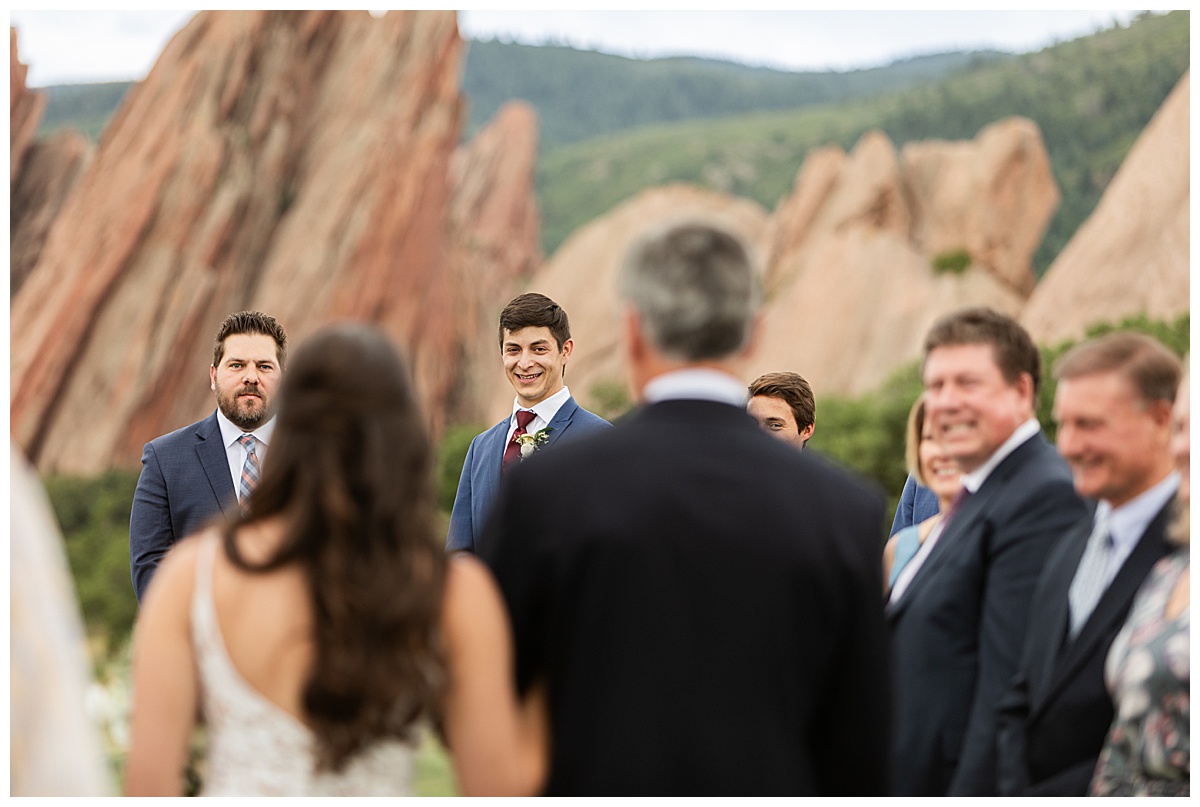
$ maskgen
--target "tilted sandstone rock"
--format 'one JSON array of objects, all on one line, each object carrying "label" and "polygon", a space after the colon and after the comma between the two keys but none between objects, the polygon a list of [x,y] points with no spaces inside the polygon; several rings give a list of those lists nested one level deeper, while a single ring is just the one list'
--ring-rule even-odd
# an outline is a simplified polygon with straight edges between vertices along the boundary
[{"label": "tilted sandstone rock", "polygon": [[1036,282],[1030,262],[1061,199],[1040,133],[1035,123],[1024,118],[1009,118],[982,128],[975,140],[963,142],[924,141],[905,144],[901,153],[906,187],[916,209],[913,243],[923,254],[935,256],[961,249],[969,254],[973,263],[1006,283],[1026,298]]},{"label": "tilted sandstone rock", "polygon": [[435,434],[443,426],[440,404],[459,377],[456,346],[466,339],[455,313],[461,295],[455,272],[447,271],[448,172],[464,113],[458,88],[461,47],[454,11],[396,11],[377,19],[364,12],[201,11],[171,40],[147,79],[132,89],[105,132],[95,158],[53,225],[38,263],[12,307],[11,434],[43,471],[93,472],[114,466],[136,467],[143,442],[202,417],[214,406],[206,375],[215,328],[229,312],[253,307],[278,316],[295,344],[322,323],[345,318],[379,322],[404,349]]},{"label": "tilted sandstone rock", "polygon": [[1189,72],[1185,73],[1136,141],[1093,212],[1048,269],[1022,314],[1022,321],[1038,343],[1048,344],[1083,337],[1089,325],[1119,321],[1143,313],[1154,319],[1172,320],[1190,309],[1190,183]]},{"label": "tilted sandstone rock", "polygon": [[10,26],[10,188],[14,185],[24,156],[32,142],[35,132],[43,114],[47,100],[45,94],[29,90],[26,86],[27,66],[19,61],[16,30]]},{"label": "tilted sandstone rock", "polygon": [[51,226],[66,199],[90,161],[95,148],[78,132],[67,130],[58,132],[43,141],[35,140],[28,149],[20,172],[11,190],[10,271],[10,294],[15,298],[38,259]]},{"label": "tilted sandstone rock", "polygon": [[[793,193],[781,203],[772,217],[767,276],[768,300],[760,349],[747,368],[749,379],[767,371],[788,370],[804,374],[817,395],[858,395],[878,387],[897,368],[918,357],[924,334],[936,318],[963,305],[985,304],[1015,316],[1024,304],[1021,290],[1033,286],[1030,260],[1059,197],[1040,136],[1032,123],[1012,118],[985,128],[974,142],[909,144],[899,155],[885,136],[877,132],[865,134],[848,156],[835,147],[813,151],[800,170]],[[962,250],[970,255],[970,264],[962,274],[936,272],[931,265],[938,254]]]},{"label": "tilted sandstone rock", "polygon": [[501,107],[494,119],[467,144],[458,148],[450,165],[450,182],[453,192],[450,207],[450,219],[453,262],[465,292],[457,315],[476,336],[463,346],[463,367],[460,381],[444,403],[449,422],[477,423],[485,419],[492,377],[499,375],[499,351],[494,337],[499,311],[520,289],[520,285],[542,262],[540,222],[533,180],[538,148],[537,113],[525,102],[510,102]]},{"label": "tilted sandstone rock", "polygon": [[[576,400],[587,409],[604,410],[604,399],[627,389],[621,319],[616,290],[618,269],[632,243],[649,229],[666,221],[688,216],[700,216],[726,226],[755,248],[762,240],[767,213],[754,202],[685,185],[669,185],[647,189],[574,232],[532,278],[525,289],[549,295],[568,312],[575,349],[567,365],[566,382]],[[487,423],[494,423],[510,412],[514,395],[497,362],[484,381],[491,386]]]}]

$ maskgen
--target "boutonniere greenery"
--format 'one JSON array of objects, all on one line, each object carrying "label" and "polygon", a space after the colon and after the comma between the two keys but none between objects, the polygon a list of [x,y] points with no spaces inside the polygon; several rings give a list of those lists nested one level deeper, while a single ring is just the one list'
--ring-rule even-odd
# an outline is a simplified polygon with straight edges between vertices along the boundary
[{"label": "boutonniere greenery", "polygon": [[527,457],[543,446],[548,442],[549,432],[554,430],[550,427],[545,427],[532,434],[526,434],[518,436],[516,440],[520,448],[520,455],[522,459]]}]

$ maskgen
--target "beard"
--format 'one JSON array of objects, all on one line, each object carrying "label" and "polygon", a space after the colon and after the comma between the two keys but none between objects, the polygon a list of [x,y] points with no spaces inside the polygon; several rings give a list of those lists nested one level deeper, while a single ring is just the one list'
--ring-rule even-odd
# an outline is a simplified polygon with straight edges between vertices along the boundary
[{"label": "beard", "polygon": [[[253,431],[269,420],[273,413],[269,401],[260,389],[254,386],[245,385],[233,390],[218,388],[216,392],[218,407],[224,416],[241,429],[245,431]],[[260,397],[240,400],[239,396],[249,393]]]}]

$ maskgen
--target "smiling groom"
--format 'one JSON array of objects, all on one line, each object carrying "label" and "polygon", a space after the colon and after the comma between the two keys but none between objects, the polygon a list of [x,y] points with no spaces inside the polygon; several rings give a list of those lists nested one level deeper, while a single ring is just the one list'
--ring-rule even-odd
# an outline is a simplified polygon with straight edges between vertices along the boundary
[{"label": "smiling groom", "polygon": [[499,489],[503,471],[533,452],[551,446],[559,440],[570,440],[612,427],[607,421],[577,405],[564,382],[565,369],[573,348],[567,313],[551,299],[540,293],[525,293],[511,300],[499,316],[499,341],[506,377],[516,393],[512,414],[472,440],[464,462],[451,515],[446,551],[476,551],[476,540]]}]

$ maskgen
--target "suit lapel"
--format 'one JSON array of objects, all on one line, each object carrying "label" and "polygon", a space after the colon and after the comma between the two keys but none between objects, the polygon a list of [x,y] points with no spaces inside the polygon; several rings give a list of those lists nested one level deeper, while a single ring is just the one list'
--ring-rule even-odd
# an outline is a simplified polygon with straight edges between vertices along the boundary
[{"label": "suit lapel", "polygon": [[1166,525],[1169,519],[1170,507],[1169,503],[1158,512],[1109,586],[1105,591],[1075,640],[1064,646],[1060,662],[1055,670],[1054,689],[1048,696],[1073,678],[1079,666],[1085,663],[1097,650],[1097,645],[1109,634],[1113,623],[1122,620],[1139,588],[1153,566],[1169,550],[1164,537]]},{"label": "suit lapel", "polygon": [[985,517],[996,494],[1037,449],[1041,437],[1039,433],[1020,445],[1012,452],[992,471],[978,491],[961,502],[951,521],[912,579],[897,603],[887,609],[887,615],[893,619],[899,616],[914,597],[946,564],[946,559],[969,549],[960,537],[977,530],[976,524]]},{"label": "suit lapel", "polygon": [[954,553],[962,550],[960,536],[973,529],[975,524],[983,516],[986,500],[992,495],[986,484],[979,491],[962,501],[951,520],[897,602],[887,610],[890,617],[898,617],[919,592],[932,580],[936,579],[938,573],[945,564],[947,557],[953,557]]},{"label": "suit lapel", "polygon": [[568,427],[578,406],[570,395],[556,413],[554,417],[548,424],[547,428],[551,429],[547,435],[546,447],[553,445]]},{"label": "suit lapel", "polygon": [[484,436],[480,446],[480,458],[476,461],[481,463],[481,473],[477,478],[478,488],[474,493],[474,500],[481,503],[491,503],[500,484],[503,461],[503,455],[506,448],[506,438],[511,419],[511,415],[490,429]]},{"label": "suit lapel", "polygon": [[226,516],[235,517],[238,513],[236,492],[234,489],[227,454],[222,440],[216,413],[213,414],[196,433],[197,438],[196,453],[214,494]]},{"label": "suit lapel", "polygon": [[1088,517],[1064,537],[1062,561],[1051,567],[1048,578],[1039,583],[1053,592],[1048,613],[1032,620],[1029,628],[1030,634],[1044,637],[1048,640],[1038,645],[1045,651],[1040,659],[1036,660],[1036,673],[1030,676],[1031,711],[1036,713],[1048,700],[1055,682],[1055,671],[1059,668],[1067,649],[1064,645],[1069,619],[1069,601],[1067,593],[1091,533],[1095,508],[1090,508]]}]

